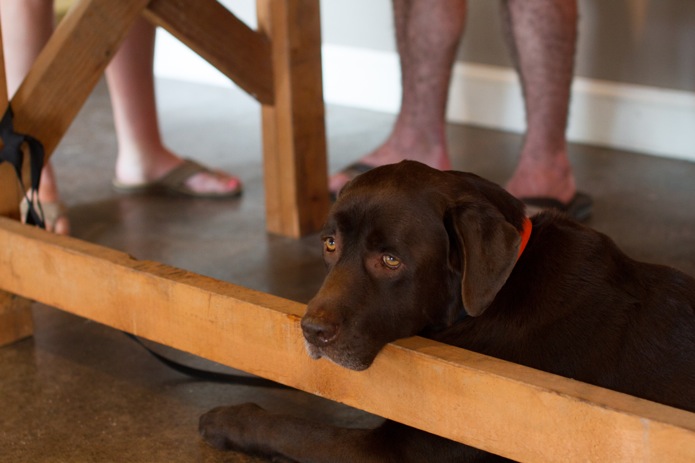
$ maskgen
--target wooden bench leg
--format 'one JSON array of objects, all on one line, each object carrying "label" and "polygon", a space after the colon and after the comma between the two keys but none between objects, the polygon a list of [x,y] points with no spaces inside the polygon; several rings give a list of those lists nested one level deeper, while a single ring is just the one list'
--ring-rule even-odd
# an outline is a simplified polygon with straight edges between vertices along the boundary
[{"label": "wooden bench leg", "polygon": [[322,89],[319,0],[258,0],[258,28],[271,39],[271,57],[273,70],[274,100],[273,105],[263,104],[262,111],[267,230],[271,232],[294,237],[305,235],[319,230],[323,224],[329,206],[324,103]]},{"label": "wooden bench leg", "polygon": [[0,290],[0,346],[7,345],[33,335],[33,323],[31,311],[31,306],[32,302],[28,299]]},{"label": "wooden bench leg", "polygon": [[[33,324],[30,307],[31,301],[4,291],[0,291],[0,347],[9,344],[31,335],[33,331]],[[18,220],[19,216],[20,188],[13,167],[8,163],[1,163],[0,168],[0,216],[8,217]],[[2,35],[0,32],[0,111],[4,111],[7,107],[8,101],[2,41]]]},{"label": "wooden bench leg", "polygon": [[210,0],[151,0],[145,13],[148,19],[165,28],[233,80],[262,104],[262,112],[267,230],[294,238],[317,231],[323,225],[329,204],[327,180],[326,143],[321,71],[321,38],[318,0],[261,0],[257,1],[259,32],[251,30],[217,2]]},{"label": "wooden bench leg", "polygon": [[[13,98],[12,102],[15,115],[14,126],[18,132],[32,135],[43,143],[48,158],[98,81],[110,59],[134,21],[147,5],[147,0],[114,1],[108,0],[82,0],[61,23]],[[0,345],[7,344],[32,334],[31,301],[5,292],[0,292]],[[14,172],[5,162],[0,168],[0,215],[17,218],[20,197]],[[8,105],[5,74],[4,59],[0,59],[0,107],[3,114]]]},{"label": "wooden bench leg", "polygon": [[[0,347],[32,335],[33,331],[33,325],[31,313],[31,300],[3,291],[0,291]],[[18,206],[20,199],[18,184],[13,168],[7,163],[2,163],[0,169],[0,215],[19,220],[19,213]]]}]

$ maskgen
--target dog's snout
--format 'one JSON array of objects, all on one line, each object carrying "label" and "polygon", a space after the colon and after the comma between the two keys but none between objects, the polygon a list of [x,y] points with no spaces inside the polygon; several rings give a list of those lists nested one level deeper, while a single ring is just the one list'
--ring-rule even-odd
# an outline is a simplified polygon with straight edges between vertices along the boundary
[{"label": "dog's snout", "polygon": [[324,346],[331,343],[337,337],[339,328],[337,324],[317,317],[310,317],[305,316],[302,320],[301,324],[304,335],[307,341],[317,346]]}]

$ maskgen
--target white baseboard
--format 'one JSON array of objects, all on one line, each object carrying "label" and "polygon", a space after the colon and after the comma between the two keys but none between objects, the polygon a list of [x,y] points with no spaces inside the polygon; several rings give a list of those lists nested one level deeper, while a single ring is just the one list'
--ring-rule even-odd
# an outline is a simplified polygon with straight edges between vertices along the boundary
[{"label": "white baseboard", "polygon": [[[570,141],[612,147],[649,154],[695,161],[695,93],[588,79],[577,77],[573,86],[568,135]],[[391,113],[397,113],[400,103],[400,69],[396,53],[325,44],[323,48],[324,94],[327,103],[361,108]],[[472,124],[521,133],[525,128],[523,102],[516,73],[508,68],[471,64],[457,63],[453,75],[447,117],[450,122]],[[157,42],[155,72],[157,76],[205,83],[215,85],[231,85],[225,77],[173,38],[167,34],[159,34]]]}]

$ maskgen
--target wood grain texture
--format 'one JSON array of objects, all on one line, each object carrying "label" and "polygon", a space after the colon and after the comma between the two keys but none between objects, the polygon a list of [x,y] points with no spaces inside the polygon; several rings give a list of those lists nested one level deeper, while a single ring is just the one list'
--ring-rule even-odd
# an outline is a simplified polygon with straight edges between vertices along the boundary
[{"label": "wood grain texture", "polygon": [[337,401],[521,461],[544,462],[584,462],[588,461],[689,463],[695,460],[695,414],[690,413],[417,337],[405,339],[386,346],[371,368],[362,372],[349,371],[324,360],[313,361],[305,354],[299,321],[304,309],[303,305],[154,262],[138,261],[123,253],[69,238],[55,235],[5,219],[0,222],[0,289],[19,294],[137,335]]},{"label": "wood grain texture", "polygon": [[322,88],[320,16],[318,0],[289,0],[285,1],[259,0],[257,4],[260,31],[270,37],[275,101],[273,105],[263,105],[262,112],[267,229],[272,232],[295,237],[301,236],[318,231],[324,223],[329,205],[324,102]]},{"label": "wood grain texture", "polygon": [[22,297],[4,291],[0,291],[0,346],[4,346],[33,335],[33,322],[31,310],[32,301]]}]

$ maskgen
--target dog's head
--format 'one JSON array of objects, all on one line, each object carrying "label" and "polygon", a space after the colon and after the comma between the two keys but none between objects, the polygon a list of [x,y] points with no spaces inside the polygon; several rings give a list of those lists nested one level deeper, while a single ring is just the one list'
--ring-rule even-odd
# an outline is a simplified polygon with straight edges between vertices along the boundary
[{"label": "dog's head", "polygon": [[347,368],[361,370],[369,367],[379,351],[388,342],[417,334],[428,328],[449,326],[464,313],[473,316],[480,316],[492,302],[511,272],[517,259],[521,240],[520,235],[525,219],[523,204],[496,185],[472,174],[439,171],[413,161],[405,161],[398,164],[380,167],[359,176],[344,188],[331,211],[322,236],[328,274],[318,293],[309,303],[302,325],[309,353],[315,358],[324,356]]}]

